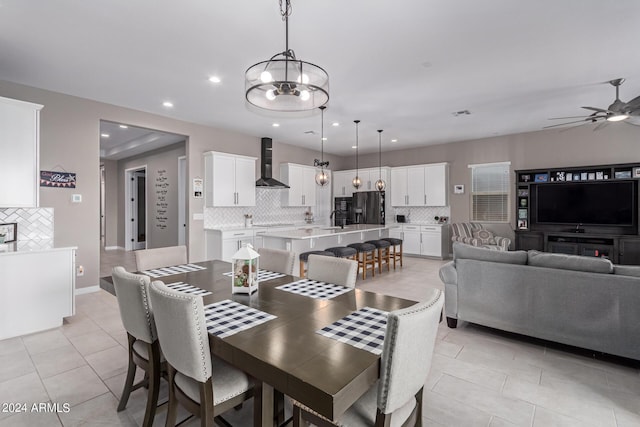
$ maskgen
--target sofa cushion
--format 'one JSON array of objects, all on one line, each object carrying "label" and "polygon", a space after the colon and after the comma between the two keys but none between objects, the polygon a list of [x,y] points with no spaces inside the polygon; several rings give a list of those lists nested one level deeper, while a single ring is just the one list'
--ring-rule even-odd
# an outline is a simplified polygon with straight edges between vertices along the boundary
[{"label": "sofa cushion", "polygon": [[545,253],[533,250],[528,251],[528,264],[532,266],[578,271],[598,273],[613,273],[613,265],[611,261],[604,258],[570,255],[554,253]]},{"label": "sofa cushion", "polygon": [[479,240],[482,245],[495,245],[495,241],[494,234],[490,231],[485,229],[481,229],[479,230],[475,230],[473,233],[473,237]]},{"label": "sofa cushion", "polygon": [[614,265],[614,274],[619,275],[638,277],[640,277],[640,266],[620,265]]},{"label": "sofa cushion", "polygon": [[492,262],[514,264],[521,265],[525,265],[527,261],[527,252],[523,251],[500,251],[477,247],[457,242],[453,242],[453,249],[454,261],[458,259],[469,259]]}]

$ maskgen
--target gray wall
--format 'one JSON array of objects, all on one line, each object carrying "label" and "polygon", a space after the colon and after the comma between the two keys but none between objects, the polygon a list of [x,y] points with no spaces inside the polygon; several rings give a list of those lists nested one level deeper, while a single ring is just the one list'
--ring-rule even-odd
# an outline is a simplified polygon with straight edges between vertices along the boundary
[{"label": "gray wall", "polygon": [[[125,170],[140,166],[146,166],[147,222],[147,232],[146,241],[148,249],[169,246],[174,246],[178,244],[178,157],[185,155],[185,141],[150,152],[118,161],[117,182],[118,200],[125,200],[125,187],[127,183],[125,179]],[[118,246],[125,248],[125,203],[119,203],[117,214],[118,232],[117,236]],[[167,190],[162,203],[166,203],[166,208],[156,205],[159,201],[157,190]],[[158,216],[166,217],[166,221],[159,220]],[[160,175],[167,179],[159,182]],[[161,189],[158,185],[165,185]]]},{"label": "gray wall", "polygon": [[[40,206],[55,208],[55,239],[58,246],[78,246],[76,265],[84,265],[85,275],[77,278],[77,288],[99,285],[100,232],[99,209],[100,200],[99,139],[100,119],[189,136],[186,149],[189,191],[193,177],[204,178],[203,152],[212,150],[260,157],[260,141],[259,137],[199,125],[152,114],[4,81],[0,81],[0,96],[42,104],[40,160],[41,170],[60,165],[66,170],[77,174],[77,187],[74,192],[83,194],[83,203],[72,204],[69,191],[50,188],[40,188]],[[193,213],[203,213],[203,200],[189,197],[187,213],[189,258],[192,262],[204,260],[204,233],[202,220],[193,220]],[[320,156],[319,152],[294,147],[274,141],[274,165],[287,161],[312,165],[313,159]],[[337,165],[341,158],[325,154],[325,158]],[[279,178],[279,168],[273,174]]]}]

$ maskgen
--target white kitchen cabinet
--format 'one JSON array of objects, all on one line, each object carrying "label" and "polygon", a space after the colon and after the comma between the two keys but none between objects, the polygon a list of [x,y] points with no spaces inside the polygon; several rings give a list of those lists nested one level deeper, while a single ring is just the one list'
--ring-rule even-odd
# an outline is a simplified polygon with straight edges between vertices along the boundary
[{"label": "white kitchen cabinet", "polygon": [[255,166],[256,158],[225,153],[213,152],[204,152],[205,162],[205,204],[209,207],[228,207],[255,206]]},{"label": "white kitchen cabinet", "polygon": [[351,196],[353,192],[373,191],[377,191],[375,184],[381,175],[386,184],[386,191],[390,191],[389,179],[390,173],[390,167],[382,167],[379,171],[378,167],[372,168],[359,169],[357,173],[361,180],[361,186],[357,189],[352,185],[352,181],[356,174],[356,169],[344,171],[334,172],[335,179],[333,189],[334,193],[334,197],[340,197]]},{"label": "white kitchen cabinet", "polygon": [[0,97],[0,150],[3,164],[0,168],[0,207],[38,207],[39,196],[39,113],[44,106],[12,99]]},{"label": "white kitchen cabinet", "polygon": [[431,225],[403,224],[400,228],[390,230],[390,237],[397,237],[398,233],[403,241],[403,253],[409,255],[414,255],[439,258],[443,259],[448,256],[448,225],[441,225],[437,224]]},{"label": "white kitchen cabinet", "polygon": [[333,186],[333,197],[350,197],[355,190],[351,184],[351,180],[350,171],[338,171],[333,173]]},{"label": "white kitchen cabinet", "polygon": [[205,235],[206,257],[209,260],[215,259],[230,262],[234,254],[241,248],[243,244],[254,244],[254,229],[242,229],[240,230],[207,230]]},{"label": "white kitchen cabinet", "polygon": [[448,164],[439,162],[439,164],[421,165],[393,168],[391,170],[391,202],[392,206],[447,206]]},{"label": "white kitchen cabinet", "polygon": [[0,252],[0,270],[2,274],[2,298],[0,298],[0,340],[36,332],[61,326],[64,318],[75,314],[75,247],[43,250]]},{"label": "white kitchen cabinet", "polygon": [[314,206],[316,201],[316,181],[315,183],[316,168],[314,167],[289,163],[283,163],[280,167],[280,177],[281,181],[288,185],[290,188],[282,192],[282,198],[281,202],[283,206]]}]

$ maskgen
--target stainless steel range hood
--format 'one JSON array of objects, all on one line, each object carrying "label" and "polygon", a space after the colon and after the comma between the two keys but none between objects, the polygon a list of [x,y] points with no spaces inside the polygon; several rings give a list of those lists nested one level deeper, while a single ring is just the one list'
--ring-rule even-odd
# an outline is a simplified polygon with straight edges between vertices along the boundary
[{"label": "stainless steel range hood", "polygon": [[261,138],[261,177],[256,182],[256,187],[277,189],[282,188],[290,188],[289,186],[277,180],[272,177],[272,138]]}]

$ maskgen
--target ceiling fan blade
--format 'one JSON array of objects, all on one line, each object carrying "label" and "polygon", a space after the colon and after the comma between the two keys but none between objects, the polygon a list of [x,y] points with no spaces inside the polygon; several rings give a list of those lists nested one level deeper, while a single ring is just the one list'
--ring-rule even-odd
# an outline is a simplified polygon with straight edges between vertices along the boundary
[{"label": "ceiling fan blade", "polygon": [[627,103],[626,106],[629,110],[634,110],[640,108],[640,96],[638,96]]},{"label": "ceiling fan blade", "polygon": [[593,128],[593,131],[597,131],[609,125],[611,123],[605,120]]},{"label": "ceiling fan blade", "polygon": [[[543,127],[543,129],[551,128],[556,127],[563,126],[576,123],[585,122],[585,119],[581,120],[580,120],[569,122],[558,124],[547,126]],[[590,122],[592,120],[586,120],[586,122]]]},{"label": "ceiling fan blade", "polygon": [[[571,119],[577,119],[581,118],[585,120],[594,115],[584,116],[584,115],[582,116],[575,116],[559,117],[555,117],[547,119],[549,120],[554,120]],[[594,114],[596,114],[595,112]]]},{"label": "ceiling fan blade", "polygon": [[584,106],[580,108],[582,108],[587,109],[593,111],[606,113],[609,111],[604,109],[594,107],[590,107]]}]

